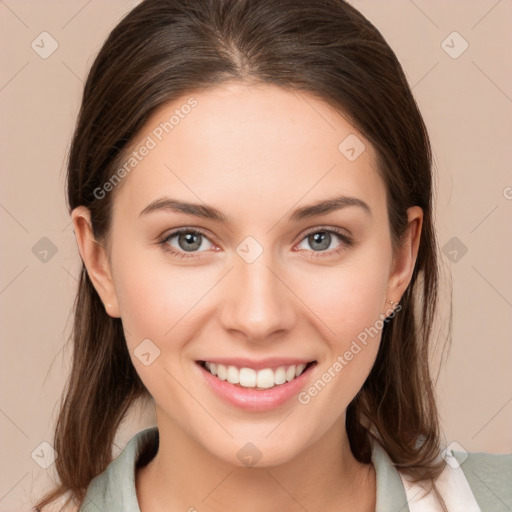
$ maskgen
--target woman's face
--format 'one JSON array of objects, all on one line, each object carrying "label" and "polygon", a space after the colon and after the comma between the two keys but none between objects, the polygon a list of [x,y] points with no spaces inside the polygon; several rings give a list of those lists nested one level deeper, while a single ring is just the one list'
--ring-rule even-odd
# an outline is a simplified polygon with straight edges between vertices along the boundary
[{"label": "woman's face", "polygon": [[[415,241],[393,260],[384,184],[376,169],[374,148],[341,116],[315,97],[267,85],[248,86],[228,81],[219,87],[185,96],[153,114],[132,148],[138,152],[125,168],[114,202],[108,253],[112,281],[94,282],[112,316],[121,316],[133,365],[156,402],[158,423],[173,423],[214,456],[237,465],[245,464],[244,450],[260,455],[259,465],[283,463],[330,432],[343,427],[345,410],[367,378],[376,356],[384,317],[392,312],[388,300],[398,301],[409,281],[416,255]],[[221,381],[202,368],[197,361],[224,362],[231,380],[243,379],[244,386]],[[315,361],[299,379],[275,385],[293,374],[288,366]],[[411,224],[413,240],[421,226],[421,211],[410,209]],[[251,379],[264,369],[257,382],[266,389],[254,389]],[[194,206],[171,208],[171,200]]]}]

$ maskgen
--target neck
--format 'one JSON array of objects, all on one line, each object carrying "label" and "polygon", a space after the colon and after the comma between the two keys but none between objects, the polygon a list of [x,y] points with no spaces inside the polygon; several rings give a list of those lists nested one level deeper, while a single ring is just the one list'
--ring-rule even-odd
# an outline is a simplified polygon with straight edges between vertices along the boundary
[{"label": "neck", "polygon": [[141,512],[153,512],[173,510],[220,512],[230,510],[277,512],[284,510],[294,510],[352,512],[374,511],[376,490],[374,467],[370,464],[363,464],[357,461],[351,452],[344,424],[344,416],[335,426],[293,458],[282,464],[264,467],[240,467],[219,459],[192,438],[167,416],[161,415],[158,422],[159,430],[159,446],[157,454],[147,465],[137,471],[136,478],[137,496]]}]

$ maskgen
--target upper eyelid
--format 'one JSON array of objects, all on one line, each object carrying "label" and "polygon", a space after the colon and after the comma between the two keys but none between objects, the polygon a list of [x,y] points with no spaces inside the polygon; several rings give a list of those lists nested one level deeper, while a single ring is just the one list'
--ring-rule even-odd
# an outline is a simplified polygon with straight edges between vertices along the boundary
[{"label": "upper eyelid", "polygon": [[353,236],[346,229],[338,227],[321,226],[317,227],[314,227],[306,229],[306,231],[302,234],[302,238],[299,240],[301,240],[305,237],[310,235],[310,234],[323,231],[333,233],[340,236],[344,234],[340,232],[346,231],[345,232],[347,233],[343,236],[349,237]]},{"label": "upper eyelid", "polygon": [[191,232],[200,234],[209,240],[213,243],[216,243],[211,239],[211,235],[207,232],[199,228],[187,227],[183,227],[181,228],[177,228],[168,232],[160,237],[159,238],[161,241],[168,240],[178,235],[183,233],[187,233]]}]

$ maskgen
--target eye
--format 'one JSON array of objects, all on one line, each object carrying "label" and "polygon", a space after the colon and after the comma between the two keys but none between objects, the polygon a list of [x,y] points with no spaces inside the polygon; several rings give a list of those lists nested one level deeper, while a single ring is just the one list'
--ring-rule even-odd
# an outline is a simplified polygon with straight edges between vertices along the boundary
[{"label": "eye", "polygon": [[195,252],[202,252],[204,251],[197,251],[202,248],[204,249],[208,249],[208,243],[213,247],[214,247],[205,234],[198,230],[189,228],[181,228],[168,234],[161,240],[159,242],[165,250],[179,257],[185,258],[195,256]]},{"label": "eye", "polygon": [[[197,253],[203,252],[209,249],[217,250],[214,245],[202,231],[192,228],[180,228],[169,233],[162,238],[158,243],[167,251],[177,257],[183,258],[198,257]],[[312,249],[311,258],[333,256],[354,245],[354,241],[347,234],[335,228],[317,228],[307,231],[300,244],[307,243]],[[337,237],[341,242],[338,247],[333,249],[331,245]],[[303,250],[305,248],[298,245],[299,249]],[[305,250],[310,250],[306,246]],[[331,250],[325,251],[330,248],[331,246]]]},{"label": "eye", "polygon": [[[301,244],[306,243],[313,251],[312,257],[318,257],[331,256],[339,253],[351,246],[354,245],[353,239],[343,232],[334,228],[325,229],[321,228],[316,228],[307,232],[301,242]],[[332,243],[337,238],[342,241],[338,247],[332,248]],[[305,249],[299,245],[299,249]],[[325,250],[331,248],[332,250],[327,251]],[[305,247],[306,251],[309,247]]]}]

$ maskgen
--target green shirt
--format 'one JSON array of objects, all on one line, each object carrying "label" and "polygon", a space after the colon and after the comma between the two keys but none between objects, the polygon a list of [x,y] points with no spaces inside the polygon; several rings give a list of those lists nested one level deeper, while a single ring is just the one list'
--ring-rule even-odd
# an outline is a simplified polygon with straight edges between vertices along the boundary
[{"label": "green shirt", "polygon": [[[118,457],[111,462],[105,470],[91,481],[79,512],[140,512],[136,494],[135,479],[136,465],[145,457],[150,457],[142,465],[148,462],[157,451],[159,438],[157,426],[153,426],[145,429],[133,436]],[[477,502],[483,512],[512,512],[512,454],[469,453],[465,460],[462,452],[453,452],[461,467]],[[376,473],[376,512],[409,512],[405,490],[399,474],[386,452],[377,442],[372,445],[372,460]]]}]

